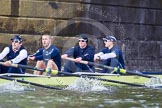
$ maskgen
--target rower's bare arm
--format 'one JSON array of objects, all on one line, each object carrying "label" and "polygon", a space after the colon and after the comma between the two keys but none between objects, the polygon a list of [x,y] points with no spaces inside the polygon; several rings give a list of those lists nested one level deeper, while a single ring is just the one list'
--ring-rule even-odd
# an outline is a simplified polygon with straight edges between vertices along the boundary
[{"label": "rower's bare arm", "polygon": [[65,59],[69,56],[67,54],[63,54],[61,57],[63,59]]}]

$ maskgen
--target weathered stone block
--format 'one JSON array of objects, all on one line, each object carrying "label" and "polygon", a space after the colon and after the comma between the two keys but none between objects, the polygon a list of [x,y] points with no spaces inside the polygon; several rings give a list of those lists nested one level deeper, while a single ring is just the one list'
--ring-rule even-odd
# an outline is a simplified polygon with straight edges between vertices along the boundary
[{"label": "weathered stone block", "polygon": [[45,31],[53,32],[54,30],[55,25],[56,27],[55,23],[55,20],[51,19],[47,19],[35,18],[16,18],[4,17],[0,17],[0,31],[2,32],[6,32],[22,34],[41,34]]},{"label": "weathered stone block", "polygon": [[92,4],[92,3],[95,4],[104,5],[117,6],[128,7],[137,8],[141,8],[139,7],[144,8],[151,8],[158,9],[162,7],[162,0],[153,0],[155,1],[151,0],[147,1],[147,2],[143,0],[90,0],[92,1],[86,0],[58,0],[56,1],[63,2],[74,2]]},{"label": "weathered stone block", "polygon": [[22,0],[21,2],[20,0],[19,15],[21,16],[32,17],[36,17],[53,18],[70,18],[76,16],[78,13],[76,9],[76,7],[80,6],[80,4],[78,3],[61,3],[53,1],[26,1]]},{"label": "weathered stone block", "polygon": [[11,13],[11,0],[0,0],[0,15],[10,15]]},{"label": "weathered stone block", "polygon": [[[85,33],[90,34],[91,38],[90,44],[94,45],[97,53],[104,45],[102,39],[105,35],[113,34],[118,40],[118,44],[124,54],[124,58],[126,62],[126,69],[145,71],[162,71],[162,47],[161,43],[162,39],[161,33],[162,35],[162,22],[161,18],[162,14],[161,7],[162,9],[162,0],[105,0],[57,0],[57,2],[50,0],[0,0],[0,32],[2,33],[0,39],[0,49],[4,48],[6,45],[10,44],[11,35],[16,34],[22,34],[25,39],[24,45],[26,46],[30,53],[34,53],[41,45],[41,38],[39,34],[43,33],[45,31],[49,31],[54,37],[53,43],[59,48],[61,53],[64,53],[68,48],[77,44],[77,40],[74,36],[78,34]],[[6,38],[3,37],[6,36]]]}]

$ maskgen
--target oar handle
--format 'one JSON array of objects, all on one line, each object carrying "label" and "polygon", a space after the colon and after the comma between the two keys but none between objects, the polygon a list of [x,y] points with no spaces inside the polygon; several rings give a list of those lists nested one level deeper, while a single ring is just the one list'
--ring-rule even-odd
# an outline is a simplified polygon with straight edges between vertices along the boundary
[{"label": "oar handle", "polygon": [[[16,67],[17,69],[18,65],[16,64],[11,64],[11,67]],[[4,62],[0,62],[0,65],[4,65],[5,67],[5,63]]]},{"label": "oar handle", "polygon": [[115,68],[113,67],[107,66],[105,65],[92,62],[87,61],[89,65],[95,65],[96,66],[105,68],[113,70]]},{"label": "oar handle", "polygon": [[[26,65],[18,64],[12,64],[9,66],[17,68],[30,69],[39,71],[43,72],[47,72],[49,74],[57,75],[59,73],[58,70],[53,70],[49,68],[44,69],[35,67],[33,66]],[[1,65],[5,65],[5,63],[4,62],[0,62]]]},{"label": "oar handle", "polygon": [[44,69],[35,67],[27,65],[17,64],[16,64],[19,68],[30,69],[35,70],[42,71],[42,72],[46,70]]},{"label": "oar handle", "polygon": [[[62,58],[68,60],[76,62],[75,61],[75,59],[74,58],[66,57],[67,58]],[[88,64],[88,61],[84,61],[82,60],[78,63],[87,64]]]},{"label": "oar handle", "polygon": [[[105,65],[92,62],[88,61],[81,60],[79,63],[85,64],[88,65],[93,65],[101,67],[106,68],[113,70],[115,68],[113,67],[107,66]],[[74,58],[66,57],[67,58],[62,58],[68,60],[76,62],[75,61],[75,59]]]},{"label": "oar handle", "polygon": [[[9,66],[17,68],[30,69],[41,71],[46,71],[44,69],[40,69],[32,66],[23,65],[19,64],[12,64]],[[5,63],[4,62],[0,62],[0,64],[5,66]]]},{"label": "oar handle", "polygon": [[43,72],[47,72],[49,74],[57,75],[58,74],[58,70],[53,70],[49,68],[44,69],[31,66],[26,65],[16,64],[18,67],[26,69],[30,69],[39,71]]}]

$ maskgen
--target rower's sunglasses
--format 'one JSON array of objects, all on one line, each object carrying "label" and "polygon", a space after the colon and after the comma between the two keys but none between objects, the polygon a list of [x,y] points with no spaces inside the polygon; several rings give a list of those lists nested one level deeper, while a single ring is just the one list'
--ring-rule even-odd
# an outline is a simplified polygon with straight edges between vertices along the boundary
[{"label": "rower's sunglasses", "polygon": [[79,42],[86,42],[86,40],[79,40]]},{"label": "rower's sunglasses", "polygon": [[104,40],[104,42],[110,42],[110,40]]},{"label": "rower's sunglasses", "polygon": [[12,40],[12,42],[16,43],[20,43],[20,41],[18,40]]}]

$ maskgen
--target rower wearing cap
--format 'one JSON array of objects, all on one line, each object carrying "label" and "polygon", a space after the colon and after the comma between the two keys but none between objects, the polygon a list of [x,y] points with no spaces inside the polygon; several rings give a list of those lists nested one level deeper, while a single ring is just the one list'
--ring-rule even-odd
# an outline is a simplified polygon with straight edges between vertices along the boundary
[{"label": "rower wearing cap", "polygon": [[[105,36],[107,37],[103,38],[103,40],[105,44],[105,48],[104,48],[98,53],[94,55],[94,61],[100,60],[103,61],[103,64],[108,66],[115,67],[124,68],[124,61],[122,52],[116,45],[117,39],[113,36]],[[109,72],[108,69],[103,69],[102,72],[105,73]]]},{"label": "rower wearing cap", "polygon": [[[23,40],[20,35],[16,35],[11,38],[11,42],[12,42],[10,46],[4,48],[3,50],[0,54],[0,61],[3,62],[4,62],[4,63],[3,67],[1,64],[0,67],[0,73],[18,73],[23,74],[25,73],[25,69],[17,68],[9,66],[13,63],[15,64],[19,64],[26,65],[27,63],[27,51],[23,46],[22,44]],[[5,58],[8,60],[6,61],[2,60]]]},{"label": "rower wearing cap", "polygon": [[71,72],[69,73],[78,72],[93,72],[93,68],[92,66],[79,63],[82,60],[93,62],[94,54],[94,48],[88,45],[88,35],[86,34],[80,34],[79,37],[78,41],[79,45],[77,46],[75,46],[71,48],[67,51],[61,56],[64,60],[65,59],[68,57],[73,57],[75,60],[75,62],[67,60],[65,62],[64,68],[64,72]]}]

